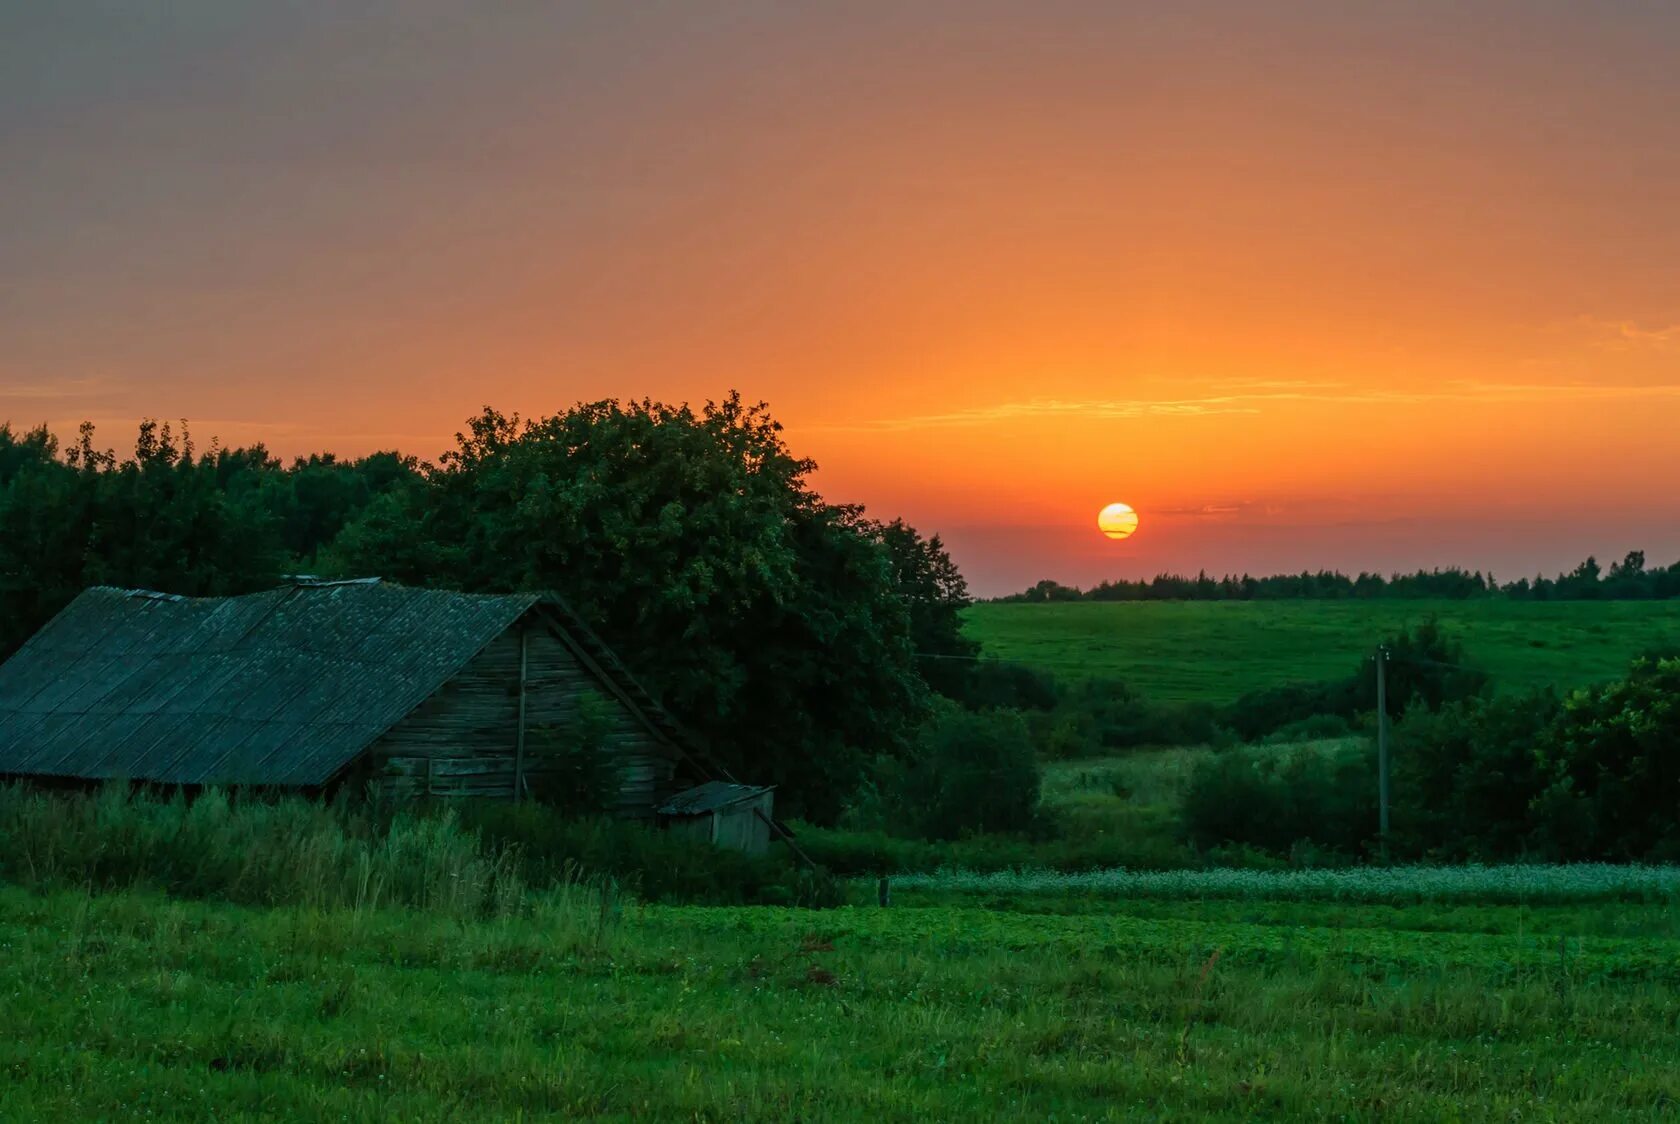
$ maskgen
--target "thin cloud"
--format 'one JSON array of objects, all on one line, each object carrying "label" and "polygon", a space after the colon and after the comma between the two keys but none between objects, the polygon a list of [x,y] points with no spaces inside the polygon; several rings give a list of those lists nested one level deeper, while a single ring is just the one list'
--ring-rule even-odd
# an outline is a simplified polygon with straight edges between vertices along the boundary
[{"label": "thin cloud", "polygon": [[1147,513],[1152,517],[1185,518],[1207,520],[1231,519],[1260,510],[1272,515],[1277,510],[1249,500],[1226,502],[1213,502],[1192,506],[1150,508]]},{"label": "thin cloud", "polygon": [[41,401],[88,398],[111,392],[116,387],[110,380],[93,377],[44,381],[11,381],[0,379],[0,400]]},{"label": "thin cloud", "polygon": [[1260,414],[1269,405],[1281,403],[1316,403],[1350,405],[1421,404],[1444,402],[1587,401],[1654,399],[1680,400],[1680,384],[1510,383],[1455,381],[1435,389],[1411,391],[1365,391],[1342,388],[1347,384],[1326,384],[1321,390],[1308,383],[1293,389],[1265,389],[1188,398],[1080,399],[1033,399],[998,403],[946,412],[877,419],[856,425],[820,427],[825,429],[886,431],[977,426],[1011,421],[1052,419],[1119,420],[1153,417],[1193,417]]},{"label": "thin cloud", "polygon": [[1572,326],[1586,331],[1592,344],[1603,349],[1619,351],[1659,351],[1680,350],[1680,324],[1671,324],[1659,327],[1648,328],[1631,319],[1610,319],[1581,315],[1568,323]]}]

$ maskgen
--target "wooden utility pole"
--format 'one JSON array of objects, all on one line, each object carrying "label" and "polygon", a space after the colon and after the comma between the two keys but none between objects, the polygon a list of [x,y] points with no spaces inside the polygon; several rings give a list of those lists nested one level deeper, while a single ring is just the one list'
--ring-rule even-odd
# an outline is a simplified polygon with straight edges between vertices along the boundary
[{"label": "wooden utility pole", "polygon": [[1388,719],[1386,707],[1386,671],[1387,655],[1386,648],[1379,646],[1375,658],[1378,729],[1379,811],[1379,829],[1383,860],[1387,862],[1390,824],[1389,809],[1389,760]]}]

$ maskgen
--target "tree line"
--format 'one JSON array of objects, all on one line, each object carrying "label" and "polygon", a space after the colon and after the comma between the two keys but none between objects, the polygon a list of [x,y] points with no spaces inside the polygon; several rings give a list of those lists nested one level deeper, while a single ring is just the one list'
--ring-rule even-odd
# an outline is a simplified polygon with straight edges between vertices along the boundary
[{"label": "tree line", "polygon": [[392,451],[346,460],[324,453],[284,462],[262,446],[197,449],[186,424],[142,422],[131,455],[100,448],[89,424],[66,446],[44,427],[21,432],[0,424],[0,659],[9,654],[88,585],[111,585],[201,596],[271,589],[289,573],[383,577],[408,584],[484,592],[542,589],[559,593],[614,648],[685,728],[698,751],[748,780],[781,785],[779,808],[817,819],[833,819],[881,758],[910,757],[937,694],[963,695],[977,646],[960,635],[967,585],[938,538],[824,499],[809,485],[814,463],[791,453],[767,409],[732,396],[697,409],[648,401],[581,403],[555,416],[526,420],[485,408],[434,466]]},{"label": "tree line", "polygon": [[1215,601],[1345,599],[1431,599],[1464,600],[1489,597],[1537,601],[1560,600],[1665,600],[1680,597],[1680,560],[1666,567],[1648,567],[1644,551],[1632,551],[1606,569],[1592,556],[1573,569],[1549,579],[1543,575],[1501,583],[1490,573],[1451,568],[1384,575],[1364,571],[1354,576],[1331,570],[1256,577],[1247,574],[1214,577],[1203,571],[1192,577],[1165,573],[1148,580],[1108,579],[1086,590],[1045,579],[1022,592],[993,599],[1002,602],[1143,601],[1168,600]]}]

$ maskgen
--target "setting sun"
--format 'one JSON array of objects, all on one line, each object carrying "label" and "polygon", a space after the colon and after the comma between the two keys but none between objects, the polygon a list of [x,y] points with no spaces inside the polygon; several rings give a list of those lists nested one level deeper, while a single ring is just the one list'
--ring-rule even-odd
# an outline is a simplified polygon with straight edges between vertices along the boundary
[{"label": "setting sun", "polygon": [[1139,517],[1133,508],[1127,504],[1116,502],[1104,507],[1098,515],[1097,523],[1100,530],[1110,539],[1126,539],[1136,531],[1139,523]]}]

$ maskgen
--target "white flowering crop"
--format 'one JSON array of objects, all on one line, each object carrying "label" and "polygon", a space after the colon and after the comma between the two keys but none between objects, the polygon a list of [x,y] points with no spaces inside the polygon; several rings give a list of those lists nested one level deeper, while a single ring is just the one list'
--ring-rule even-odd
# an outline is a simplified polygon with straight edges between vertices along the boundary
[{"label": "white flowering crop", "polygon": [[1148,871],[1113,869],[1071,873],[1028,869],[983,873],[958,869],[894,876],[894,888],[983,893],[1069,893],[1108,897],[1264,899],[1376,902],[1447,901],[1480,902],[1626,900],[1668,900],[1680,897],[1680,867],[1595,864],[1553,865],[1524,864],[1493,866],[1416,866],[1266,871],[1235,869]]}]

